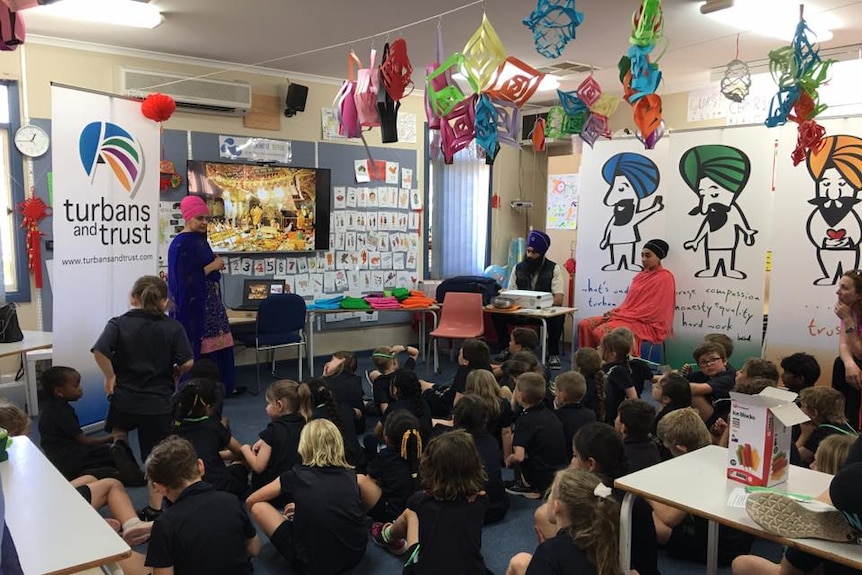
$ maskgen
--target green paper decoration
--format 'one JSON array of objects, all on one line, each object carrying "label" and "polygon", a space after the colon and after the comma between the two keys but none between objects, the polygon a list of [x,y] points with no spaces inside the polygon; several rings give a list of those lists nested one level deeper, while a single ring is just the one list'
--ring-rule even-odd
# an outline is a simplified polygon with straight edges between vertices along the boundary
[{"label": "green paper decoration", "polygon": [[450,113],[454,107],[467,97],[453,81],[452,85],[447,85],[438,91],[434,89],[433,80],[439,76],[447,73],[447,71],[458,72],[462,67],[464,63],[464,56],[460,53],[454,53],[443,63],[439,67],[426,77],[426,92],[430,103],[435,112],[441,117]]}]

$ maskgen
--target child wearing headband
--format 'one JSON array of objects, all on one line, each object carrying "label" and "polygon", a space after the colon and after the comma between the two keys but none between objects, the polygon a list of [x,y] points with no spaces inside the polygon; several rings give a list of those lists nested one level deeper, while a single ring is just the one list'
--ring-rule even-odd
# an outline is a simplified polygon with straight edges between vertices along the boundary
[{"label": "child wearing headband", "polygon": [[[366,373],[367,379],[371,382],[373,389],[373,405],[371,414],[379,416],[385,413],[388,405],[392,400],[390,394],[391,376],[399,367],[410,370],[415,370],[419,350],[415,347],[402,345],[378,347],[372,351],[372,360],[376,369]],[[401,367],[397,358],[398,354],[406,352],[409,357]]]}]

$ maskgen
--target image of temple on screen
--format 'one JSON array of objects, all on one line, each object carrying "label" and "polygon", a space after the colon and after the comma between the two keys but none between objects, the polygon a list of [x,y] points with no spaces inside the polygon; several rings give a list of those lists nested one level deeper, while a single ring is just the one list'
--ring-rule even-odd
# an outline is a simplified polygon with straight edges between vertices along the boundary
[{"label": "image of temple on screen", "polygon": [[[208,235],[214,252],[300,252],[318,249],[324,238],[319,237],[318,215],[324,208],[328,213],[329,193],[329,170],[265,165],[258,165],[197,161],[188,161],[188,185],[190,194],[199,195],[205,198],[212,214]],[[328,236],[328,227],[323,232]]]}]

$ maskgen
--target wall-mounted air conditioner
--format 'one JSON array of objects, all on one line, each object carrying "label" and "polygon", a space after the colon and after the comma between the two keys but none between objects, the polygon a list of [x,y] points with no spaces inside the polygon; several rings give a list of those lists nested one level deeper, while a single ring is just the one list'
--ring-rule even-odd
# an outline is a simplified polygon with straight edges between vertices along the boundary
[{"label": "wall-mounted air conditioner", "polygon": [[233,116],[243,116],[250,110],[252,94],[251,86],[245,83],[192,77],[171,73],[125,68],[120,68],[118,84],[117,88],[119,93],[136,97],[146,97],[149,93],[160,92],[172,97],[176,102],[178,110],[187,112]]},{"label": "wall-mounted air conditioner", "polygon": [[[522,114],[521,119],[521,124],[520,145],[523,147],[532,147],[531,135],[535,125],[536,120],[540,117],[546,119],[549,110],[539,110],[528,114]],[[546,138],[545,143],[547,147],[567,146],[570,148],[572,144],[571,138],[568,137],[559,139]]]}]

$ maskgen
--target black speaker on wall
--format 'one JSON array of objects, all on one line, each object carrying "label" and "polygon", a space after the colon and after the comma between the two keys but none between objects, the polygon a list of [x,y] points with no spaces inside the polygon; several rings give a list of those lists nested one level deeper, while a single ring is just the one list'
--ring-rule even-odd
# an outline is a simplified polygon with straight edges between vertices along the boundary
[{"label": "black speaker on wall", "polygon": [[308,87],[306,86],[293,83],[289,84],[286,99],[284,114],[287,117],[292,117],[298,112],[304,112],[308,94]]}]

